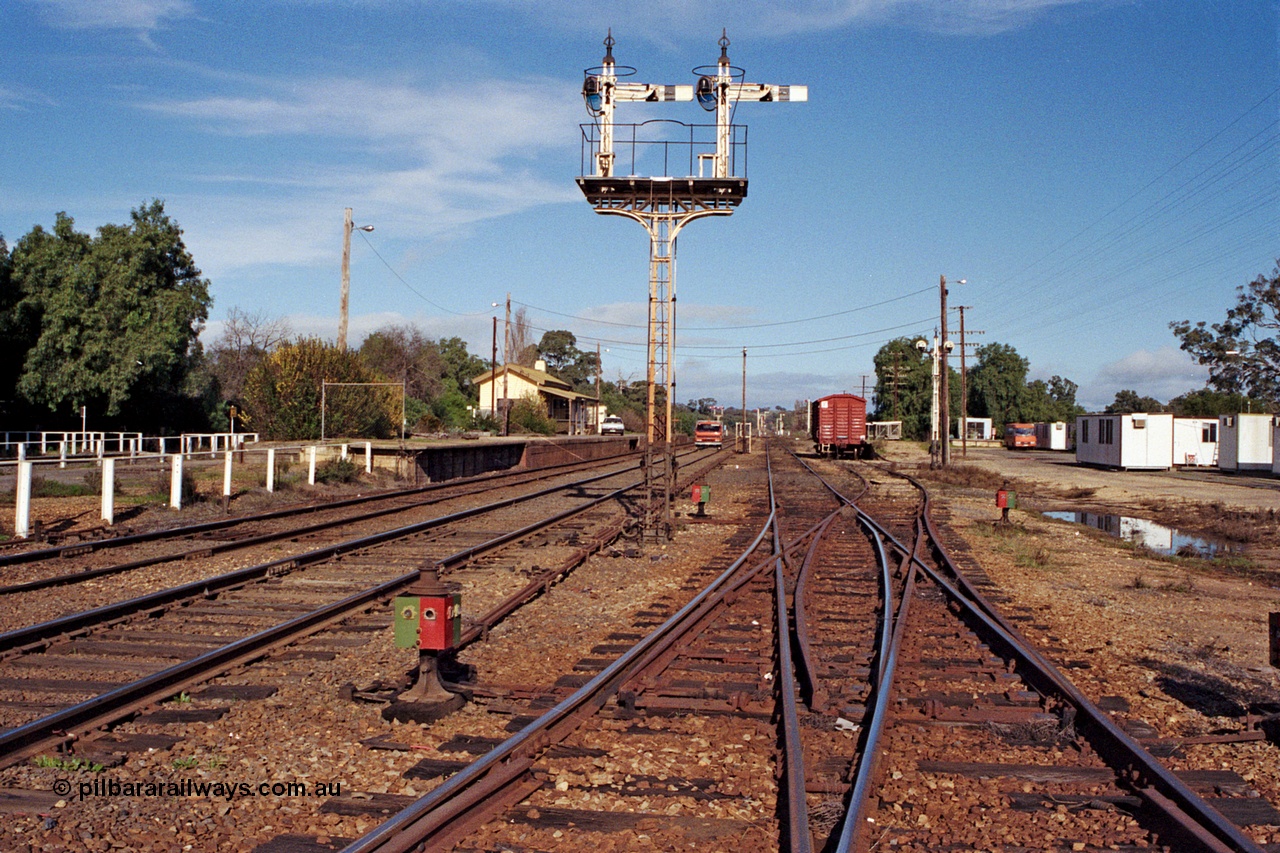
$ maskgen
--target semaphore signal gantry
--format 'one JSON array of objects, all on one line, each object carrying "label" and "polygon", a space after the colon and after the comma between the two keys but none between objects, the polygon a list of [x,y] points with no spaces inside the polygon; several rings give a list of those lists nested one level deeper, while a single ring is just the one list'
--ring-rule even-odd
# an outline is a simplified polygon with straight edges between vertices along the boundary
[{"label": "semaphore signal gantry", "polygon": [[[617,64],[613,55],[614,40],[610,30],[604,42],[606,52],[600,66],[584,70],[583,98],[593,122],[581,125],[583,145],[579,187],[598,213],[628,217],[642,224],[649,236],[649,300],[645,462],[648,508],[644,522],[645,533],[653,538],[665,538],[670,526],[670,505],[676,491],[672,407],[675,396],[675,240],[683,226],[699,218],[730,215],[747,195],[746,127],[732,123],[733,113],[739,102],[807,101],[807,86],[745,83],[745,70],[732,65],[727,50],[730,42],[724,32],[718,43],[722,52],[716,65],[693,68],[696,85],[647,84],[630,81],[637,69]],[[691,101],[696,98],[705,111],[716,113],[715,125],[659,120],[620,125],[614,119],[619,102]]]}]

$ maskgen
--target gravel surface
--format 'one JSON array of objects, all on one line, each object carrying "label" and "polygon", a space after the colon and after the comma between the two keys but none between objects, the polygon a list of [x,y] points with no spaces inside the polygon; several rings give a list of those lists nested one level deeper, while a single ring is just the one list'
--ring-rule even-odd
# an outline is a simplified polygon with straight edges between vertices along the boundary
[{"label": "gravel surface", "polygon": [[[286,832],[326,839],[359,837],[383,818],[318,813],[325,796],[302,796],[78,795],[82,783],[194,782],[340,784],[344,797],[356,792],[421,795],[435,784],[402,777],[422,757],[469,759],[469,755],[440,753],[437,748],[457,734],[504,738],[511,709],[479,701],[430,726],[384,722],[378,705],[340,700],[341,685],[393,681],[414,664],[414,653],[394,649],[389,628],[351,634],[364,644],[332,649],[332,661],[305,655],[273,661],[225,679],[279,688],[269,700],[201,700],[167,702],[165,709],[230,708],[220,720],[177,727],[137,720],[116,733],[179,734],[183,739],[171,748],[131,753],[124,764],[97,770],[29,764],[0,772],[0,789],[38,791],[45,799],[0,821],[0,850],[246,850]],[[1235,712],[1252,702],[1280,702],[1280,677],[1267,663],[1266,614],[1280,610],[1280,567],[1271,550],[1276,531],[1261,529],[1245,551],[1252,563],[1244,568],[1198,560],[1158,558],[1093,531],[1015,509],[1013,532],[997,533],[990,485],[939,484],[938,516],[965,541],[993,581],[1010,597],[1005,612],[1034,614],[1022,630],[1092,698],[1123,695],[1130,704],[1129,718],[1147,723],[1164,737],[1184,737],[1243,727]],[[742,498],[723,487],[713,494],[710,523],[689,524],[666,551],[637,558],[596,556],[531,608],[495,629],[489,641],[462,654],[482,681],[547,688],[638,607],[675,592],[725,536]],[[966,465],[985,468],[993,478],[1016,477],[1020,493],[1046,503],[1076,500],[1111,507],[1186,515],[1218,504],[1263,512],[1280,508],[1280,480],[1093,471],[1063,464],[1049,455],[970,450]],[[1280,748],[1264,743],[1183,746],[1170,763],[1177,767],[1234,769],[1273,804],[1280,804]],[[556,629],[534,646],[521,637],[530,623],[541,621]],[[1280,843],[1280,827],[1252,827],[1250,833],[1262,843]],[[920,462],[918,447],[894,448],[899,465]],[[397,742],[408,749],[371,749],[365,742],[374,737]],[[56,800],[51,792],[58,780],[73,784],[71,795]],[[619,848],[657,847],[652,835]],[[953,795],[983,797],[978,789]]]}]

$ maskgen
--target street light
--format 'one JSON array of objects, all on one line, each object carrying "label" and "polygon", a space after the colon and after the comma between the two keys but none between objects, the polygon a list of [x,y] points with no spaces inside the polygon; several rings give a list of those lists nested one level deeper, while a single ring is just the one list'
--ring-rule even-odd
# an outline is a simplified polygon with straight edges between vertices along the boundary
[{"label": "street light", "polygon": [[[941,355],[941,392],[942,402],[940,462],[944,468],[950,462],[949,365],[946,358],[952,347],[947,334],[947,282],[944,274],[940,279],[940,292],[941,312],[940,316],[941,340],[943,344],[943,351]],[[967,279],[958,279],[958,284],[967,284]]]},{"label": "street light", "polygon": [[[344,215],[344,235],[341,272],[340,312],[338,334],[338,348],[344,352],[347,348],[348,317],[349,309],[349,274],[351,234],[358,226],[354,226],[351,208],[345,208]],[[361,225],[357,229],[364,232],[373,232],[374,226],[370,225]]]},{"label": "street light", "polygon": [[946,406],[940,405],[940,366],[945,356],[952,348],[951,342],[941,343],[935,329],[932,351],[929,350],[929,342],[922,338],[915,341],[914,346],[923,354],[928,352],[932,360],[931,424],[930,445],[931,467],[938,467],[942,449],[948,442],[948,437],[942,430],[940,415]]}]

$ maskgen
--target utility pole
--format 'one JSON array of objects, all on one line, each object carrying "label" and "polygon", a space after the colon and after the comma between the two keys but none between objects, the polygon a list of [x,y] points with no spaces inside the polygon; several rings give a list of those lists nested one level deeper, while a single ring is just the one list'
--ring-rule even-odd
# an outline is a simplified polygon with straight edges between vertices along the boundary
[{"label": "utility pole", "polygon": [[503,385],[504,402],[503,435],[509,436],[510,404],[508,384],[509,363],[512,357],[511,348],[511,297],[508,291],[506,298],[506,309],[504,335],[504,362]]},{"label": "utility pole", "polygon": [[496,366],[496,358],[497,346],[496,342],[497,322],[496,314],[492,319],[493,330],[492,335],[491,366],[491,410],[490,417],[495,419],[497,418],[496,403],[496,387],[497,383]]},{"label": "utility pole", "polygon": [[962,455],[967,455],[967,347],[974,344],[969,344],[966,339],[968,335],[983,335],[983,331],[966,329],[964,312],[973,306],[958,306],[960,322],[961,377],[962,437]]},{"label": "utility pole", "polygon": [[742,355],[743,359],[742,374],[742,415],[740,428],[742,445],[741,446],[741,452],[747,452],[746,425],[746,381],[747,359],[747,350],[744,346]]},{"label": "utility pole", "polygon": [[941,328],[939,357],[940,361],[940,442],[940,465],[945,468],[950,462],[949,369],[948,361],[949,347],[947,332],[947,297],[946,276],[940,276]]},{"label": "utility pole", "polygon": [[[940,463],[943,468],[950,463],[950,413],[948,356],[952,346],[947,334],[947,298],[948,294],[946,278],[943,274],[940,278],[940,300],[941,304],[939,353],[941,377],[940,382],[941,410],[940,415],[940,436],[941,442]],[[967,279],[959,279],[957,284],[965,284]]]},{"label": "utility pole", "polygon": [[[349,313],[349,289],[350,278],[349,273],[351,236],[354,229],[352,208],[344,208],[344,232],[341,268],[340,314],[337,340],[339,349],[343,351],[347,350],[348,319]],[[374,231],[374,226],[370,225],[359,226],[360,231],[369,232]]]}]

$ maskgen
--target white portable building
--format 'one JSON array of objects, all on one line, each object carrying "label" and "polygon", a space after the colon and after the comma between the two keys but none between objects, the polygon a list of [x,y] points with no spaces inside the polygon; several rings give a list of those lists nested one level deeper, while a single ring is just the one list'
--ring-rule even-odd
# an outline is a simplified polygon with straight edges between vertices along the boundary
[{"label": "white portable building", "polygon": [[1040,422],[1035,424],[1036,447],[1039,449],[1068,450],[1068,431],[1066,422]]},{"label": "white portable building", "polygon": [[1208,418],[1176,417],[1174,421],[1173,452],[1173,464],[1178,465],[1208,467],[1214,466],[1218,458],[1218,418]]},{"label": "white portable building", "polygon": [[1081,464],[1124,469],[1170,469],[1173,463],[1173,415],[1169,413],[1133,413],[1129,414],[1091,414],[1078,417],[1076,423],[1076,461]]},{"label": "white portable building", "polygon": [[[969,440],[987,441],[992,439],[993,422],[991,418],[971,418],[957,419],[956,423],[957,438],[962,438]],[[962,428],[966,429],[963,433],[959,432]]]},{"label": "white portable building", "polygon": [[1218,467],[1222,470],[1272,470],[1274,457],[1273,416],[1266,414],[1219,415]]}]

